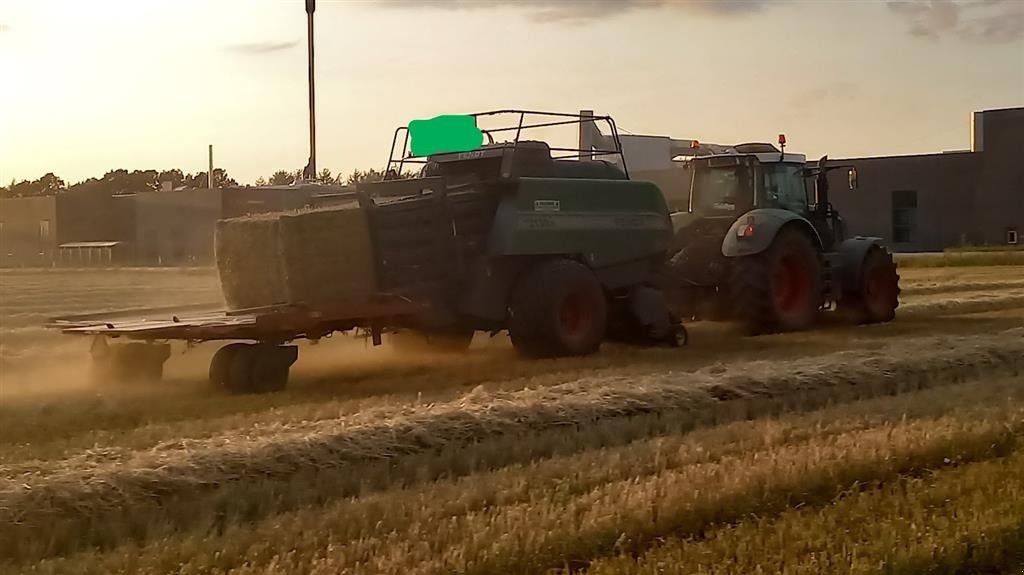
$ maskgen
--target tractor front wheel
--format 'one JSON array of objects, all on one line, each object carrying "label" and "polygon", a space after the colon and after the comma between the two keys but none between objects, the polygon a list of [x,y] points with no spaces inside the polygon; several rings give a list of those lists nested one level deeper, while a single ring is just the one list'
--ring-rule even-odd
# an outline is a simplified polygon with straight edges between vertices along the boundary
[{"label": "tractor front wheel", "polygon": [[603,287],[589,268],[578,262],[566,258],[541,262],[519,279],[513,291],[509,307],[509,331],[512,342],[517,351],[526,357],[539,358],[587,355],[596,352],[605,336],[607,326],[608,306]]},{"label": "tractor front wheel", "polygon": [[748,333],[753,335],[781,331],[797,331],[809,328],[813,325],[822,303],[821,265],[820,254],[808,236],[796,229],[782,229],[767,250],[758,254],[738,258],[734,263],[732,279],[732,296],[736,318],[743,323]]},{"label": "tractor front wheel", "polygon": [[858,272],[859,282],[855,289],[846,293],[838,305],[838,310],[852,318],[855,322],[860,324],[883,323],[893,320],[898,306],[898,297],[900,292],[897,268],[891,253],[883,247],[876,245],[869,249]]}]

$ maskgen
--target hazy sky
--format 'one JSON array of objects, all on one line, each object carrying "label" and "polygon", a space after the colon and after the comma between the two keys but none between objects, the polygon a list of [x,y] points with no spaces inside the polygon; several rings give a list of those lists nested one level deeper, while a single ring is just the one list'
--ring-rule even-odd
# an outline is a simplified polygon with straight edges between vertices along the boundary
[{"label": "hazy sky", "polygon": [[[974,110],[1024,105],[1024,0],[899,2],[759,1],[682,2],[525,0],[518,2],[359,2],[319,0],[317,10],[318,165],[340,171],[383,166],[394,127],[438,114],[512,107],[574,111],[587,107],[614,116],[625,130],[725,143],[773,139],[785,131],[792,151],[838,156],[919,153],[969,147],[969,113]],[[305,16],[302,2],[258,0],[0,1],[0,181],[35,177],[52,170],[70,183],[116,168],[205,170],[207,143],[215,145],[216,163],[242,182],[304,165],[307,155]]]}]

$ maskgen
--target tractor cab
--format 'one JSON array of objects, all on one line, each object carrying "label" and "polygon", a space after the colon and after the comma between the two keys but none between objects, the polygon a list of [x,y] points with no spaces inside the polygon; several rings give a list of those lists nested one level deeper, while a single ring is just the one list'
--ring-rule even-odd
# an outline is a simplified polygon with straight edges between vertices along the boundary
[{"label": "tractor cab", "polygon": [[750,143],[733,146],[727,153],[698,157],[688,161],[692,175],[691,179],[689,212],[693,217],[719,219],[724,222],[730,217],[734,219],[756,209],[782,210],[803,217],[813,226],[826,250],[845,238],[846,233],[842,221],[829,202],[827,172],[837,169],[849,169],[850,189],[856,189],[857,177],[855,168],[848,166],[829,166],[825,156],[814,166],[808,166],[805,154],[784,153],[784,136],[780,136],[781,149],[769,143]]},{"label": "tractor cab", "polygon": [[755,208],[779,208],[803,214],[808,212],[808,196],[803,174],[806,163],[805,155],[784,153],[770,144],[742,144],[734,147],[735,153],[699,157],[689,161],[692,172],[690,203],[690,212],[700,215],[711,216],[738,215]]}]

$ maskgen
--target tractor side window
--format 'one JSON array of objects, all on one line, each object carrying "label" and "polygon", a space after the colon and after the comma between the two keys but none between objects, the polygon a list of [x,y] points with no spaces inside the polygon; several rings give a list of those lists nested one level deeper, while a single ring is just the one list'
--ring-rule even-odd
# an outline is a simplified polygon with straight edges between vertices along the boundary
[{"label": "tractor side window", "polygon": [[763,192],[768,204],[784,209],[797,212],[806,212],[807,202],[804,180],[800,166],[789,164],[777,164],[775,165],[764,165],[762,171],[762,180]]}]

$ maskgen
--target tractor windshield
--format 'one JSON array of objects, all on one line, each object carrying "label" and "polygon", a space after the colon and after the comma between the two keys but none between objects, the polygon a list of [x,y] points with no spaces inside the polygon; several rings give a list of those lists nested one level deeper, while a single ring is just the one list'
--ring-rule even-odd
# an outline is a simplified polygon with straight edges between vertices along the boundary
[{"label": "tractor windshield", "polygon": [[712,213],[716,212],[742,214],[753,207],[753,171],[749,165],[730,165],[721,167],[695,166],[693,174],[691,193],[691,213]]}]

